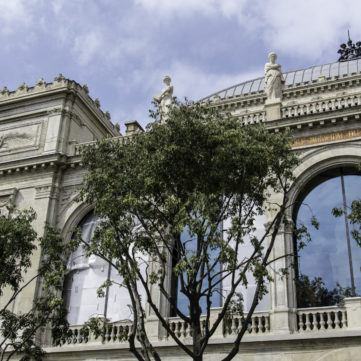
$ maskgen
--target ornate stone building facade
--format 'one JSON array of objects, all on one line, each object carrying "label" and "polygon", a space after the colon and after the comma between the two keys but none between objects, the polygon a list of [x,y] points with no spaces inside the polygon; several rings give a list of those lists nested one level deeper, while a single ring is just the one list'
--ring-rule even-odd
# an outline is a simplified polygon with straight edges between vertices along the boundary
[{"label": "ornate stone building facade", "polygon": [[[205,98],[211,101],[210,105],[230,112],[246,125],[264,123],[271,133],[291,129],[294,139],[293,148],[302,161],[294,171],[295,183],[290,197],[289,224],[297,222],[305,210],[301,204],[307,202],[323,212],[329,212],[323,205],[340,200],[344,206],[361,193],[357,167],[361,160],[361,61],[357,59],[322,65],[283,74],[274,54],[270,54],[270,63],[266,64],[264,77],[239,84]],[[89,98],[87,87],[58,75],[51,84],[41,79],[31,88],[22,83],[16,91],[9,92],[5,87],[0,93],[0,206],[11,200],[20,208],[32,207],[37,213],[36,230],[41,234],[45,220],[61,229],[65,238],[69,237],[72,229],[85,222],[91,209],[75,201],[84,173],[81,162],[82,147],[104,137],[117,137],[123,141],[142,128],[137,122],[126,123],[126,135],[122,136],[110,120],[109,114],[101,112],[99,100]],[[355,295],[361,294],[360,253],[343,229],[346,223],[335,225],[325,217],[326,229],[314,236],[313,247],[294,258],[279,259],[274,266],[274,281],[270,285],[270,295],[262,310],[255,313],[236,360],[255,361],[261,360],[326,361],[359,360],[361,351],[361,298]],[[45,337],[43,341],[49,360],[132,360],[127,343],[118,340],[119,331],[130,327],[131,321],[110,321],[104,340],[83,339],[78,332],[81,325],[72,324],[73,335],[63,347],[50,347],[49,339]],[[297,288],[305,275],[310,280],[317,276],[322,278],[319,286],[324,289],[348,288],[349,292],[342,303],[328,305],[324,299],[315,307],[300,296]],[[218,361],[227,350],[238,331],[240,320],[235,319],[219,328],[207,350],[206,359]],[[153,343],[168,360],[186,359],[171,339],[162,331],[157,321],[149,316],[147,323]],[[273,257],[293,253],[297,246],[290,228],[285,227],[278,236]],[[37,291],[35,283],[16,301],[13,310],[19,312],[29,308]],[[179,319],[169,316],[169,321],[180,336],[188,337],[186,325]],[[286,278],[276,271],[287,266],[292,271]],[[73,295],[72,307],[87,306]],[[95,267],[89,263],[73,270],[79,275],[81,270]],[[78,292],[76,285],[65,285],[65,291]],[[40,252],[33,255],[33,264],[37,264]],[[34,272],[29,271],[25,278],[30,279]],[[105,268],[98,264],[100,273]],[[296,261],[296,268],[289,266]]]}]

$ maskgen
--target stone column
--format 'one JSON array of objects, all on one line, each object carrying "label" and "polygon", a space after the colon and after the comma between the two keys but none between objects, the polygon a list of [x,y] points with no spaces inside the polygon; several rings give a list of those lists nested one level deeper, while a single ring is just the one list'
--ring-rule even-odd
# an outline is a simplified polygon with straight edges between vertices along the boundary
[{"label": "stone column", "polygon": [[[152,308],[146,303],[146,330],[150,341],[156,341],[165,337],[166,332],[158,318]],[[169,314],[169,304],[165,297],[162,294],[157,283],[149,285],[151,296],[152,294],[152,300],[162,315],[166,318]],[[168,273],[165,278],[165,288],[169,290],[171,286],[171,269],[172,259],[171,255],[168,255]],[[150,260],[149,272],[157,272],[157,268],[159,267],[156,262]]]},{"label": "stone column", "polygon": [[[271,269],[271,275],[274,281],[270,283],[271,310],[270,319],[271,333],[283,333],[288,334],[294,332],[297,328],[296,315],[295,310],[296,306],[295,289],[293,280],[294,278],[294,270],[292,266],[293,260],[293,222],[289,219],[285,218],[281,224],[271,254],[270,260],[276,260],[270,265]],[[269,222],[276,215],[276,210],[269,212],[268,217]],[[282,273],[283,270],[287,270],[287,274]]]}]

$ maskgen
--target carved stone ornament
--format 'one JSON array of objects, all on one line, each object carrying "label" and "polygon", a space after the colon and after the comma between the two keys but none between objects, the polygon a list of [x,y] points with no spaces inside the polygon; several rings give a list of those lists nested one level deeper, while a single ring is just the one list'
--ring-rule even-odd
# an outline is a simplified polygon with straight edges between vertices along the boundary
[{"label": "carved stone ornament", "polygon": [[88,84],[84,84],[82,87],[86,94],[89,94],[89,89],[87,85]]},{"label": "carved stone ornament", "polygon": [[284,82],[285,82],[283,76],[280,64],[275,63],[277,56],[275,53],[271,52],[268,57],[271,62],[265,63],[265,92],[267,96],[267,101],[280,101],[282,98],[282,90]]},{"label": "carved stone ornament", "polygon": [[94,99],[94,103],[98,109],[99,108],[100,108],[101,105],[99,99],[97,98]]},{"label": "carved stone ornament", "polygon": [[216,94],[215,94],[213,98],[213,102],[217,102],[221,100],[221,99],[218,93]]},{"label": "carved stone ornament", "polygon": [[160,95],[154,95],[153,99],[157,102],[159,103],[159,111],[161,119],[162,120],[163,120],[167,119],[170,108],[172,106],[173,86],[169,84],[171,83],[171,79],[169,76],[165,76],[163,80],[163,81],[166,86],[162,91]]},{"label": "carved stone ornament", "polygon": [[30,134],[19,132],[10,132],[6,134],[0,134],[0,148],[1,148],[6,145],[9,141],[16,142],[20,142],[24,140],[28,140],[32,139],[32,136]]},{"label": "carved stone ornament", "polygon": [[34,149],[38,148],[39,142],[42,122],[38,121],[38,122],[27,123],[19,125],[15,127],[0,128],[0,152],[18,151]]},{"label": "carved stone ornament", "polygon": [[3,213],[5,210],[6,206],[10,205],[10,204],[15,202],[15,200],[18,190],[15,188],[8,188],[10,189],[1,190],[0,193],[0,213]]},{"label": "carved stone ornament", "polygon": [[7,87],[5,85],[1,91],[1,93],[2,95],[9,94],[9,91]]},{"label": "carved stone ornament", "polygon": [[44,186],[36,187],[35,190],[35,199],[48,198],[54,198],[54,199],[58,198],[59,192],[58,188],[51,185],[42,185]]},{"label": "carved stone ornament", "polygon": [[18,86],[17,90],[20,91],[26,91],[28,88],[26,84],[25,83],[24,81],[23,83]]},{"label": "carved stone ornament", "polygon": [[65,80],[65,77],[60,73],[59,72],[58,77],[57,75],[54,79],[55,82],[60,82]]},{"label": "carved stone ornament", "polygon": [[45,80],[41,77],[36,83],[35,85],[38,87],[40,87],[44,85],[45,85]]}]

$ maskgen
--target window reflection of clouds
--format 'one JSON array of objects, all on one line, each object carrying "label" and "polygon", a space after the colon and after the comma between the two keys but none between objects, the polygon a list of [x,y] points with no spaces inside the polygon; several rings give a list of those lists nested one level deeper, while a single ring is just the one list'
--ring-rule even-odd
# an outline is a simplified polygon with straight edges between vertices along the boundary
[{"label": "window reflection of clouds", "polygon": [[[68,310],[68,322],[72,325],[79,325],[85,323],[90,318],[98,315],[102,316],[106,314],[106,318],[112,322],[120,320],[125,320],[132,319],[133,315],[130,306],[131,303],[128,291],[125,287],[119,287],[123,280],[114,267],[109,268],[110,266],[108,262],[94,255],[86,257],[83,245],[79,245],[78,249],[70,255],[67,267],[70,272],[66,278],[64,284],[64,296]],[[83,241],[88,242],[94,234],[95,229],[99,224],[101,220],[90,212],[79,225],[81,229]],[[97,289],[109,278],[114,284],[108,287],[108,296],[99,298],[97,295]],[[143,288],[140,288],[140,293],[145,296]],[[145,271],[145,266],[141,266],[143,275]],[[145,302],[144,296],[141,301]]]},{"label": "window reflection of clouds", "polygon": [[[341,182],[340,176],[322,182],[308,194],[299,210],[297,218],[298,224],[302,223],[306,225],[311,236],[312,241],[304,248],[298,252],[298,273],[309,276],[311,280],[316,277],[321,277],[325,283],[325,286],[330,290],[336,287],[338,282],[343,287],[351,287],[344,217],[337,217],[332,216],[331,212],[334,207],[338,207],[343,208],[343,204]],[[361,182],[361,177],[353,175],[344,175],[347,205],[349,206],[352,200],[360,198]],[[351,243],[353,262],[353,267],[356,285],[356,291],[361,291],[361,277],[360,273],[361,259],[361,250],[351,238]],[[315,230],[310,221],[311,215],[315,215],[319,223],[319,229]]]}]

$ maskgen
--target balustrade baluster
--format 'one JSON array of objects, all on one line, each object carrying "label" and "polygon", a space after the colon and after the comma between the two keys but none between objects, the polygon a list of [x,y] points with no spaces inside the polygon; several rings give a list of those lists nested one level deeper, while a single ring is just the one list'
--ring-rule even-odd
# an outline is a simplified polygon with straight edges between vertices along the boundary
[{"label": "balustrade baluster", "polygon": [[326,325],[325,314],[323,313],[318,314],[320,315],[320,330],[324,330],[326,329]]},{"label": "balustrade baluster", "polygon": [[347,315],[346,310],[343,310],[341,311],[342,315],[342,328],[346,328],[348,325]]},{"label": "balustrade baluster", "polygon": [[236,332],[236,328],[237,330],[236,325],[236,319],[237,319],[235,316],[233,319],[232,317],[231,324],[231,334],[235,334]]},{"label": "balustrade baluster", "polygon": [[256,334],[257,332],[257,325],[258,317],[252,317],[251,320],[251,330],[252,334]]},{"label": "balustrade baluster", "polygon": [[306,323],[305,321],[306,330],[304,331],[311,331],[311,322],[310,320],[311,314],[312,313],[309,312],[305,313],[306,319]]},{"label": "balustrade baluster", "polygon": [[264,326],[265,332],[269,332],[270,331],[270,327],[269,318],[268,316],[264,316],[265,322]]},{"label": "balustrade baluster", "polygon": [[337,312],[336,310],[335,315],[335,322],[334,320],[335,325],[335,329],[337,329],[341,328],[341,320],[342,314],[341,312]]}]

